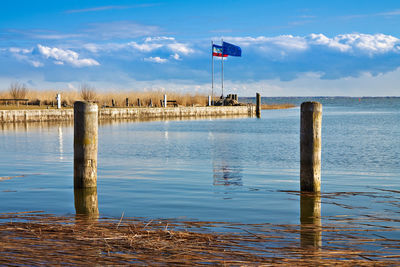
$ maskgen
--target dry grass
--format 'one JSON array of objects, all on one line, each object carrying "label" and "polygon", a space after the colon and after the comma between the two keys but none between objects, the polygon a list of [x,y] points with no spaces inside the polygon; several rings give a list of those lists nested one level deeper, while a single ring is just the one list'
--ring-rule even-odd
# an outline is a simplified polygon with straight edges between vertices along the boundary
[{"label": "dry grass", "polygon": [[[30,103],[34,103],[40,100],[42,105],[50,105],[56,103],[56,97],[57,93],[60,93],[63,104],[70,106],[72,106],[75,101],[83,100],[87,99],[92,101],[95,100],[102,106],[111,106],[113,98],[117,107],[125,107],[127,97],[129,100],[130,106],[137,106],[137,99],[140,99],[142,106],[148,106],[151,98],[153,105],[160,106],[160,99],[161,101],[166,93],[168,100],[176,100],[179,105],[184,106],[190,106],[195,105],[204,106],[208,103],[207,95],[199,94],[180,93],[172,92],[163,92],[159,91],[151,92],[138,92],[134,91],[120,92],[99,92],[89,86],[83,86],[81,91],[61,91],[51,90],[47,91],[31,90],[27,91],[26,96],[24,96],[30,100]],[[0,91],[0,98],[10,98],[8,91]]]},{"label": "dry grass", "polygon": [[[60,217],[33,212],[27,213],[1,214],[0,235],[0,265],[72,265],[76,266],[91,265],[119,265],[126,264],[149,265],[182,265],[186,266],[201,265],[258,265],[262,264],[290,266],[320,266],[324,265],[367,266],[397,265],[399,261],[399,240],[381,237],[365,238],[363,234],[368,234],[368,230],[357,228],[350,224],[346,226],[335,225],[320,227],[309,225],[284,225],[256,224],[250,225],[192,221],[181,222],[173,221],[146,221],[135,219],[90,219],[82,216],[70,217]],[[321,247],[315,247],[302,241],[303,237],[312,235],[316,232],[322,232],[325,244]],[[210,230],[216,227],[223,227],[231,230],[218,233]],[[374,243],[379,248],[369,250],[360,248]],[[393,231],[393,229],[385,229],[381,231]]]},{"label": "dry grass", "polygon": [[107,93],[103,93],[98,95],[98,101],[100,105],[110,106],[113,98],[117,106],[122,107],[126,105],[126,98],[128,98],[129,103],[130,107],[132,105],[137,106],[138,102],[138,99],[140,99],[141,106],[149,106],[151,100],[153,106],[160,106],[160,100],[164,100],[164,94],[168,95],[167,96],[167,100],[177,100],[178,105],[185,106],[189,106],[196,105],[205,106],[207,103],[207,96],[199,94],[186,94],[171,92],[167,92],[167,93],[159,91],[160,92],[127,92]]},{"label": "dry grass", "polygon": [[28,90],[24,84],[21,84],[17,82],[13,83],[12,83],[9,88],[9,94],[11,98],[16,99],[25,99],[26,96],[28,92]]},{"label": "dry grass", "polygon": [[88,101],[96,101],[97,97],[97,95],[95,91],[95,88],[91,86],[86,84],[82,84],[80,88],[80,95],[83,100]]}]

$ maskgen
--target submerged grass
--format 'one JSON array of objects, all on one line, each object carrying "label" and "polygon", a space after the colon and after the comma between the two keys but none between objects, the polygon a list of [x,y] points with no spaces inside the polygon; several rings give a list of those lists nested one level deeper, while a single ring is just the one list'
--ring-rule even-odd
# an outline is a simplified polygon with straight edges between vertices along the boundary
[{"label": "submerged grass", "polygon": [[[0,214],[0,256],[0,265],[57,265],[62,264],[79,266],[96,264],[105,265],[135,264],[142,265],[230,265],[282,265],[286,266],[335,265],[355,265],[360,266],[395,265],[400,262],[399,240],[376,236],[368,239],[363,235],[369,230],[356,228],[352,225],[332,225],[321,227],[313,225],[297,225],[249,224],[234,224],[214,222],[160,220],[147,221],[143,219],[127,218],[114,219],[106,218],[89,218],[84,216],[68,217],[55,216],[36,212]],[[316,232],[322,232],[324,239],[323,247],[303,240]],[[372,243],[381,249],[362,249],[363,245]],[[218,232],[214,230],[222,228],[226,230]],[[389,233],[393,229],[383,229]]]}]

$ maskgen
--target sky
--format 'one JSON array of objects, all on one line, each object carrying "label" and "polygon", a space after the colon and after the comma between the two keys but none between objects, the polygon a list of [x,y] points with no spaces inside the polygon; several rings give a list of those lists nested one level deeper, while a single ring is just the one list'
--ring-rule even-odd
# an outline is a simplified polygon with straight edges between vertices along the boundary
[{"label": "sky", "polygon": [[[228,57],[224,62],[224,93],[234,93],[240,96],[254,96],[257,91],[263,96],[400,96],[400,2],[392,0],[373,1],[365,0],[342,1],[302,0],[249,0],[245,1],[225,0],[214,1],[168,0],[141,1],[115,0],[35,0],[2,0],[0,12],[0,90],[8,90],[11,83],[19,82],[34,90],[78,90],[81,84],[88,84],[100,91],[167,91],[210,94],[212,72],[211,41],[219,45],[222,40],[240,46],[242,50],[242,57]],[[214,58],[214,94],[221,94],[221,58]]]}]

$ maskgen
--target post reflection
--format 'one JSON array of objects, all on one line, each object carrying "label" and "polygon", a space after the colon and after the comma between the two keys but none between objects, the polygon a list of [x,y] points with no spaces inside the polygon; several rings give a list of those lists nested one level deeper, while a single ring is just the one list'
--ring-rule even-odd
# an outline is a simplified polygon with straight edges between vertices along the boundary
[{"label": "post reflection", "polygon": [[301,248],[308,249],[319,250],[322,244],[321,239],[321,197],[319,193],[308,193],[302,192],[300,196],[300,219],[301,227],[300,238]]},{"label": "post reflection", "polygon": [[63,160],[63,155],[64,151],[63,146],[63,134],[61,125],[59,125],[58,128],[58,135],[59,151],[59,159],[62,160]]},{"label": "post reflection", "polygon": [[243,176],[242,172],[243,170],[241,162],[241,157],[236,140],[232,139],[229,134],[225,134],[217,133],[218,134],[209,133],[209,139],[212,146],[212,153],[213,175],[213,186],[243,186]]},{"label": "post reflection", "polygon": [[242,186],[243,184],[242,179],[241,168],[239,167],[230,166],[225,162],[221,162],[221,164],[218,164],[214,163],[213,170],[213,185],[216,186],[221,186],[219,185],[228,186]]},{"label": "post reflection", "polygon": [[98,187],[94,187],[90,188],[75,188],[74,191],[75,208],[77,216],[78,215],[84,215],[84,217],[91,219],[97,219],[99,215],[98,205],[97,188]]}]

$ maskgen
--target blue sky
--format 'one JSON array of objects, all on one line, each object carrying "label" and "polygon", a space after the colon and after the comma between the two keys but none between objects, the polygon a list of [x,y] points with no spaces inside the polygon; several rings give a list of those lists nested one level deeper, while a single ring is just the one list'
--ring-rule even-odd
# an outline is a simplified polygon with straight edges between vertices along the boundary
[{"label": "blue sky", "polygon": [[[242,47],[242,57],[229,57],[224,63],[225,93],[236,93],[243,96],[253,96],[257,91],[266,96],[310,96],[314,95],[385,96],[399,96],[400,70],[400,1],[339,1],[297,1],[291,0],[269,1],[123,1],[109,0],[23,1],[3,1],[0,13],[0,89],[6,90],[11,82],[17,81],[37,90],[55,89],[76,90],[81,83],[88,83],[103,91],[132,90],[158,90],[209,93],[211,89],[211,41],[219,43],[222,39]],[[215,59],[215,91],[220,91],[220,60]]]}]

